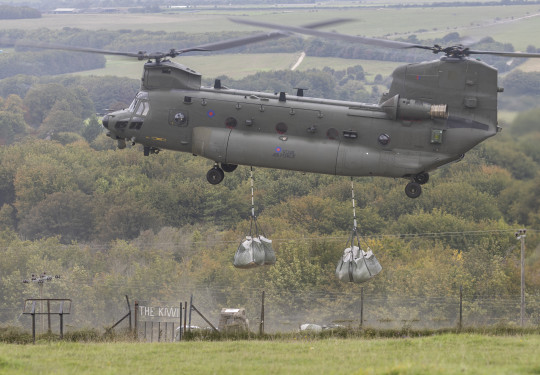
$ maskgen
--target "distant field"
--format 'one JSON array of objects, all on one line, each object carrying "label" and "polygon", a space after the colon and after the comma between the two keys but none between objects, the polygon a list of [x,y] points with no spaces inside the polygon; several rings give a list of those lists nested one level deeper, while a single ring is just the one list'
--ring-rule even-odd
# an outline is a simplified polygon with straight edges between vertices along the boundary
[{"label": "distant field", "polygon": [[160,30],[169,32],[180,31],[192,33],[219,32],[233,30],[251,32],[256,28],[245,25],[232,24],[227,18],[233,16],[247,16],[257,20],[297,25],[330,18],[341,17],[351,18],[358,21],[331,27],[339,32],[376,37],[416,34],[420,37],[437,37],[452,31],[458,31],[463,34],[479,36],[494,35],[501,41],[513,43],[518,49],[524,49],[528,45],[538,44],[537,31],[540,18],[533,16],[540,13],[540,5],[518,6],[452,7],[424,8],[367,8],[359,6],[355,3],[347,3],[353,7],[299,9],[280,7],[271,7],[258,10],[211,10],[189,11],[166,14],[135,14],[67,15],[44,15],[42,19],[30,20],[2,20],[2,28],[15,28],[34,29],[44,27],[53,29],[67,27],[74,27],[93,30],[102,29],[142,29],[155,31]]},{"label": "distant field", "polygon": [[525,72],[540,72],[540,59],[529,59],[523,64],[519,67],[519,69]]},{"label": "distant field", "polygon": [[491,374],[538,374],[540,370],[540,357],[538,351],[540,335],[494,337],[464,334],[460,335],[449,334],[420,338],[386,339],[336,339],[314,340],[194,342],[145,344],[121,343],[98,344],[58,343],[31,345],[14,345],[0,344],[0,373],[5,374],[165,374],[177,373],[188,374],[308,374]]}]

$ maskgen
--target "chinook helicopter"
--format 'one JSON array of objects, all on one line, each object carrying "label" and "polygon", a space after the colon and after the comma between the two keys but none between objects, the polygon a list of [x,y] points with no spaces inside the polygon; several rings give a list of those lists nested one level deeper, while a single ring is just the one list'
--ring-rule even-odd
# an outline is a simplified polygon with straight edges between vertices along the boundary
[{"label": "chinook helicopter", "polygon": [[[119,149],[125,148],[127,143],[143,145],[144,155],[156,154],[165,149],[191,153],[212,160],[215,164],[207,173],[208,183],[218,184],[239,165],[244,165],[346,176],[379,176],[408,179],[404,192],[411,198],[419,197],[431,171],[441,166],[461,159],[467,151],[500,131],[497,121],[497,94],[504,90],[497,85],[497,70],[484,62],[468,57],[474,54],[485,54],[511,57],[540,57],[539,53],[476,51],[461,45],[447,47],[422,45],[396,41],[339,34],[316,29],[346,20],[333,20],[296,27],[233,19],[233,21],[271,29],[275,31],[164,53],[133,53],[51,45],[30,45],[38,47],[127,56],[145,60],[140,90],[128,108],[106,114],[102,120],[108,136],[117,141]],[[378,104],[373,104],[306,97],[302,89],[297,89],[295,95],[284,93],[265,93],[227,88],[217,79],[212,87],[201,86],[201,74],[169,59],[188,52],[221,50],[259,41],[284,37],[298,33],[388,48],[418,48],[445,55],[436,61],[400,65],[393,73],[390,91],[382,95]]]}]

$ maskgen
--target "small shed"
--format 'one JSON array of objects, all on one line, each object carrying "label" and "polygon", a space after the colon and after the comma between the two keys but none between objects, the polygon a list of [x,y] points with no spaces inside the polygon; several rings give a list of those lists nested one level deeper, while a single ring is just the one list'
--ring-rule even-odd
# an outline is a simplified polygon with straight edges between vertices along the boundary
[{"label": "small shed", "polygon": [[224,332],[247,332],[249,329],[249,322],[246,315],[245,308],[222,308],[220,315],[220,318],[218,326],[219,331]]}]

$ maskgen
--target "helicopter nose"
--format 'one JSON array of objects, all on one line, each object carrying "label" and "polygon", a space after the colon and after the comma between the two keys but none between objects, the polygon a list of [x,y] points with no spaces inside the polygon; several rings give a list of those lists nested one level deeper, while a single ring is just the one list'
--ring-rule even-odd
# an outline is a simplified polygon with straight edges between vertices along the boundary
[{"label": "helicopter nose", "polygon": [[102,119],[102,123],[105,128],[109,129],[109,122],[110,116],[108,115],[104,115]]}]

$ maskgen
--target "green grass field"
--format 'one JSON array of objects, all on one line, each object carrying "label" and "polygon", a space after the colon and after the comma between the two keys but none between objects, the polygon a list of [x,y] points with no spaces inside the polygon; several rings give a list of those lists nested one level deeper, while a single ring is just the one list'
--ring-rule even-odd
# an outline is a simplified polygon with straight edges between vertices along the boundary
[{"label": "green grass field", "polygon": [[0,374],[147,374],[169,373],[195,374],[434,374],[540,374],[540,356],[537,351],[540,346],[540,335],[510,336],[489,336],[465,334],[446,334],[444,335],[419,338],[354,340],[344,339],[265,341],[186,342],[178,343],[106,343],[102,344],[60,343],[45,343],[34,345],[18,345],[0,344]]}]

